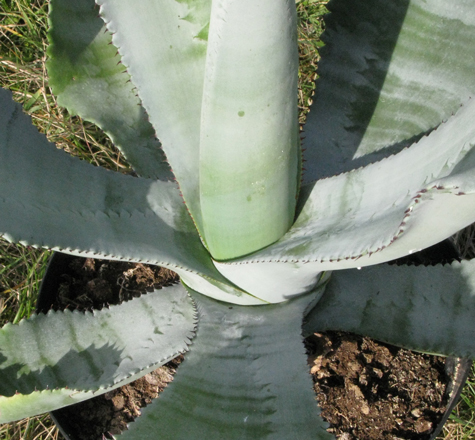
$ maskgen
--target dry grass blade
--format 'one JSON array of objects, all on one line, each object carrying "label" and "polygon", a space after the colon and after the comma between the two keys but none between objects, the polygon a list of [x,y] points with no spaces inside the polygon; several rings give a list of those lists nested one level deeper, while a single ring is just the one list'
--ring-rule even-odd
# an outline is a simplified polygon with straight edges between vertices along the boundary
[{"label": "dry grass blade", "polygon": [[52,421],[48,416],[44,415],[26,419],[9,424],[0,425],[0,440],[64,440]]}]

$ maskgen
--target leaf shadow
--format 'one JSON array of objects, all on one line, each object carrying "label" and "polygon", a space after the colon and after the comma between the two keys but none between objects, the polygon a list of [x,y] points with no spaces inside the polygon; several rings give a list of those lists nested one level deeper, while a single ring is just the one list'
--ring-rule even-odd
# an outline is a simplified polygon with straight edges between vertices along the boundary
[{"label": "leaf shadow", "polygon": [[36,366],[14,363],[4,368],[1,367],[9,359],[0,351],[0,370],[2,379],[0,383],[0,395],[10,397],[18,393],[27,395],[35,391],[50,390],[61,388],[69,388],[75,390],[96,390],[100,387],[112,385],[111,378],[120,365],[124,361],[123,350],[118,349],[111,345],[107,344],[99,347],[92,346],[80,352],[72,348],[57,361],[49,365]]},{"label": "leaf shadow", "polygon": [[393,145],[386,149],[353,160],[377,106],[390,63],[409,5],[409,0],[396,2],[371,0],[365,1],[343,0],[332,0],[327,6],[331,13],[326,20],[326,30],[322,36],[325,46],[322,50],[318,71],[319,77],[316,83],[316,90],[304,133],[305,183],[334,175],[360,167],[395,153],[406,147],[413,139]]}]

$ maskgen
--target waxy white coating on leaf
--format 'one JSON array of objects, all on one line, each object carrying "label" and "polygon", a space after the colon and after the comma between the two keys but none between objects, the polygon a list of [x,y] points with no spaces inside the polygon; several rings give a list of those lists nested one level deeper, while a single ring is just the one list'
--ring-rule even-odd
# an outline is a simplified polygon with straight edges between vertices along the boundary
[{"label": "waxy white coating on leaf", "polygon": [[323,275],[321,271],[315,268],[313,263],[293,262],[284,259],[281,261],[269,263],[259,262],[252,264],[231,264],[214,262],[216,267],[227,279],[232,280],[240,287],[260,299],[269,303],[278,303],[286,301],[313,290],[322,280]]},{"label": "waxy white coating on leaf", "polygon": [[268,301],[266,297],[261,298],[253,296],[247,293],[244,289],[242,290],[236,286],[216,283],[214,280],[199,275],[191,272],[186,272],[179,275],[187,287],[199,292],[206,292],[206,296],[210,297],[217,300],[240,305],[265,305],[273,301]]},{"label": "waxy white coating on leaf", "polygon": [[225,260],[247,254],[276,241],[286,232],[293,222],[299,174],[299,148],[297,102],[297,85],[298,63],[295,4],[293,0],[215,0],[212,6],[202,105],[200,147],[200,197],[204,228],[204,238],[214,259]]}]

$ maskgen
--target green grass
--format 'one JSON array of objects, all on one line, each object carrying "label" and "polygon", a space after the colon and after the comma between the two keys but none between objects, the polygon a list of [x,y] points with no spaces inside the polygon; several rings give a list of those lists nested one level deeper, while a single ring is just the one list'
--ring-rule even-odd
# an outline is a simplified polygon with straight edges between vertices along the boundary
[{"label": "green grass", "polygon": [[310,0],[302,0],[297,3],[297,8],[299,20],[299,30],[298,34],[300,62],[299,63],[299,121],[301,126],[304,124],[306,116],[312,103],[312,97],[315,87],[315,81],[317,78],[317,67],[320,57],[317,50],[323,45],[319,38],[324,30],[324,23],[322,17],[327,13],[326,4],[328,0],[324,1]]},{"label": "green grass", "polygon": [[0,272],[0,324],[7,322],[18,323],[23,317],[31,315],[35,310],[35,306],[37,293],[49,255],[48,251],[16,246],[4,241],[0,241],[0,259],[1,263]]},{"label": "green grass", "polygon": [[0,26],[0,53],[5,57],[15,62],[26,64],[36,61],[38,55],[43,53],[45,39],[47,26],[47,3],[38,1],[10,0],[0,0],[1,19]]},{"label": "green grass", "polygon": [[[47,15],[47,2],[43,0],[0,0],[0,86],[13,91],[14,99],[23,104],[40,131],[46,134],[49,140],[72,154],[90,162],[113,170],[126,171],[128,166],[106,136],[92,124],[83,121],[79,118],[70,116],[58,106],[48,87],[45,66]],[[37,293],[50,252],[11,244],[0,238],[0,325],[9,322],[17,322],[34,311]],[[299,38],[301,65],[299,73],[300,85],[299,97],[300,119],[302,125],[311,104],[317,65],[319,59],[318,50],[321,44],[315,37],[321,34],[323,27],[322,15],[326,12],[326,1],[300,0],[298,6],[300,21]],[[472,370],[471,380],[467,383],[460,403],[454,411],[445,431],[444,440],[467,439],[475,437],[475,370]],[[0,440],[37,440],[62,439],[50,418],[44,415],[9,424],[0,425]],[[463,253],[475,257],[474,229],[458,234]]]}]

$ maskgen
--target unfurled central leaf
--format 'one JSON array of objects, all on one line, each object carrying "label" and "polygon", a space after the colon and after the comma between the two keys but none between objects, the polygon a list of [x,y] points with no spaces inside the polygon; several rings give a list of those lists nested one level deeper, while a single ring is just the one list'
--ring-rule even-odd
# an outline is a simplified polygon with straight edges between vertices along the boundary
[{"label": "unfurled central leaf", "polygon": [[215,259],[228,259],[247,254],[275,242],[287,231],[293,221],[299,173],[299,150],[297,104],[297,87],[298,55],[297,51],[295,5],[291,0],[239,0],[213,0],[210,22],[201,117],[200,154],[200,195],[205,241]]}]

